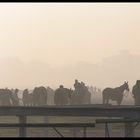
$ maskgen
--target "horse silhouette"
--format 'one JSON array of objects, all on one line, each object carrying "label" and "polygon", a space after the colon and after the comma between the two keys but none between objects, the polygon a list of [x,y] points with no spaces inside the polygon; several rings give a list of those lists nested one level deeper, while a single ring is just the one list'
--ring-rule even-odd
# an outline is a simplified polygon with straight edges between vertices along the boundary
[{"label": "horse silhouette", "polygon": [[7,88],[3,89],[0,89],[0,105],[3,106],[15,106],[19,105],[18,102],[18,96],[15,97],[15,95],[17,91],[16,89],[16,91],[13,96],[13,91]]},{"label": "horse silhouette", "polygon": [[24,106],[33,106],[33,91],[28,91],[30,90],[26,89],[23,91],[22,102]]},{"label": "horse silhouette", "polygon": [[66,88],[60,89],[60,88],[56,90],[54,96],[54,104],[56,105],[63,106],[61,105],[66,105],[70,104],[71,96],[73,91],[70,89]]},{"label": "horse silhouette", "polygon": [[46,89],[47,89],[47,105],[54,105],[54,98],[55,90],[54,90],[48,86]]},{"label": "horse silhouette", "polygon": [[45,87],[41,86],[39,87],[35,87],[32,93],[33,106],[38,106],[47,105],[47,89]]},{"label": "horse silhouette", "polygon": [[118,105],[120,105],[122,101],[123,97],[123,94],[125,90],[129,91],[129,87],[128,82],[124,82],[124,84],[119,87],[113,88],[105,88],[102,93],[103,99],[103,104],[108,104],[109,103],[109,99],[114,100],[116,101]]},{"label": "horse silhouette", "polygon": [[71,105],[75,105],[90,104],[91,102],[91,92],[87,90],[83,90],[83,89],[79,91],[74,90],[71,92],[70,103]]}]

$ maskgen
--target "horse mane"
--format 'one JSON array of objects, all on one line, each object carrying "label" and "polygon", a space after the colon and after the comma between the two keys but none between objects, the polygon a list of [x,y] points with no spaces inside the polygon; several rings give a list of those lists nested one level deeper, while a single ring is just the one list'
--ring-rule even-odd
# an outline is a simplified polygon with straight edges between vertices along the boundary
[{"label": "horse mane", "polygon": [[124,86],[125,82],[124,84],[118,87],[114,88],[115,89],[119,89]]}]

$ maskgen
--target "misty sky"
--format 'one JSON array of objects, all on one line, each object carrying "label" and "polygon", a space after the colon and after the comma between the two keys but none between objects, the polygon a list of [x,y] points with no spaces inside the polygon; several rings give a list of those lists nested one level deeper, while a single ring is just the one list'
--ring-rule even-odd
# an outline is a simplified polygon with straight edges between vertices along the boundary
[{"label": "misty sky", "polygon": [[6,3],[0,3],[0,63],[1,67],[0,78],[0,85],[4,87],[20,87],[18,88],[31,87],[41,85],[57,87],[61,84],[72,87],[75,78],[82,80],[91,85],[96,85],[101,87],[108,86],[118,86],[125,81],[130,81],[132,87],[136,80],[140,78],[140,67],[139,63],[140,49],[140,4],[138,3],[82,3]]}]

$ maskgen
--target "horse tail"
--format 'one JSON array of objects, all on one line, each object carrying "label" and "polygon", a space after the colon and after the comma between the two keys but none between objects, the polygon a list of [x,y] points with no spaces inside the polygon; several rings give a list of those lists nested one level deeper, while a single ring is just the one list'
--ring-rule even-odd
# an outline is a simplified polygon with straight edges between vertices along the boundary
[{"label": "horse tail", "polygon": [[54,104],[57,105],[57,94],[55,92],[54,97]]},{"label": "horse tail", "polygon": [[105,97],[103,95],[103,104],[105,104]]},{"label": "horse tail", "polygon": [[105,98],[106,100],[105,95],[105,90],[102,91],[103,104],[105,104]]}]

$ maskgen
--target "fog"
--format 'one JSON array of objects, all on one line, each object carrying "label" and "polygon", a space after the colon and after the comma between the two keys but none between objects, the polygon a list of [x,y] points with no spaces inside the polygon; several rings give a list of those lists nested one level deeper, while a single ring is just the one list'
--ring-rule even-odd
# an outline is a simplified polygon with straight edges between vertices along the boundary
[{"label": "fog", "polygon": [[0,16],[1,20],[0,25],[0,67],[1,65],[0,74],[0,87],[18,88],[22,89],[27,88],[33,88],[40,85],[49,86],[56,89],[61,84],[69,88],[73,88],[74,80],[77,79],[85,82],[86,85],[93,85],[101,88],[110,87],[117,87],[124,83],[124,81],[128,81],[131,88],[134,85],[137,79],[140,79],[140,49],[139,47],[140,43],[139,39],[140,27],[139,25],[140,21],[140,4],[135,4],[119,3],[115,4],[83,3],[76,4],[56,3],[31,4],[23,3],[25,4],[15,3],[0,3]]}]

